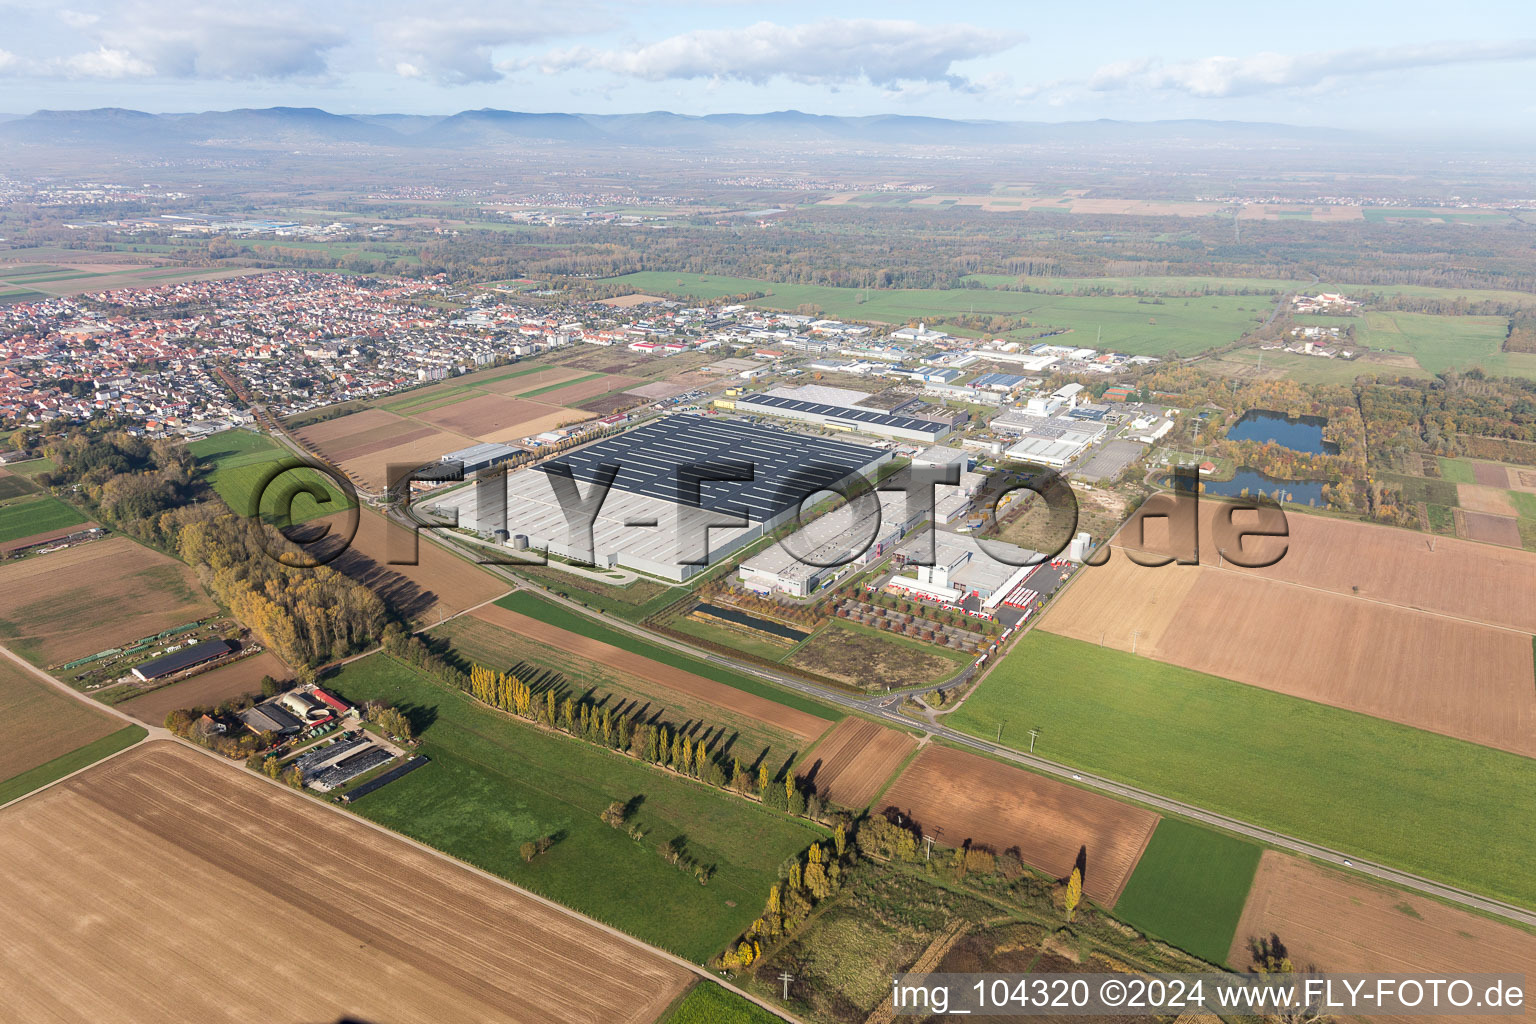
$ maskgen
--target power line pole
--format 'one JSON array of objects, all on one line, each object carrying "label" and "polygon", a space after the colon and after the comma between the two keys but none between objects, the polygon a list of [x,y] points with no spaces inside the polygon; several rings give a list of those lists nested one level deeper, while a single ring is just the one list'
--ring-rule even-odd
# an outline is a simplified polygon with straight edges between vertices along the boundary
[{"label": "power line pole", "polygon": [[780,974],[779,978],[783,984],[783,1000],[787,1002],[789,995],[789,986],[793,979],[793,975],[785,971]]},{"label": "power line pole", "polygon": [[1035,727],[1030,729],[1030,748],[1029,752],[1033,755],[1036,740],[1041,731],[1040,727]]}]

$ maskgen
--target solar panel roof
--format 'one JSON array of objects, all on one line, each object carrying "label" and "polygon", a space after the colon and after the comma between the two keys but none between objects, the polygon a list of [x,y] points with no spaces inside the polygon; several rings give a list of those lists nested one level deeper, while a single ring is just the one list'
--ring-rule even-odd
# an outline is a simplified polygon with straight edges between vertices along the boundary
[{"label": "solar panel roof", "polygon": [[736,404],[739,409],[751,410],[762,407],[786,409],[848,421],[887,426],[916,431],[942,432],[943,426],[931,420],[890,414],[881,411],[803,401],[763,394],[738,399]]},{"label": "solar panel roof", "polygon": [[[764,522],[887,455],[882,449],[734,421],[690,415],[673,415],[647,423],[635,429],[553,459],[535,468],[552,476],[566,476],[587,485],[601,478],[604,466],[618,467],[612,488]],[[711,480],[711,476],[729,476],[743,479]]]}]

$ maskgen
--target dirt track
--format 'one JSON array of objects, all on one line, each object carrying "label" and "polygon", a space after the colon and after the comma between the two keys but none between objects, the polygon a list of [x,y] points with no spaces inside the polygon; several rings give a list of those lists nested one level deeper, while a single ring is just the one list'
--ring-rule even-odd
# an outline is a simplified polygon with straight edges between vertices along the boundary
[{"label": "dirt track", "polygon": [[798,774],[812,782],[820,792],[842,807],[860,809],[868,805],[885,782],[916,746],[916,740],[910,736],[866,720],[850,716],[839,722],[802,766]]},{"label": "dirt track", "polygon": [[1086,849],[1085,892],[1101,905],[1113,906],[1151,837],[1159,815],[1071,785],[961,751],[930,744],[908,767],[878,803],[897,808],[943,846],[957,847],[969,840],[1001,852],[1016,846],[1025,864],[1061,879],[1070,874],[1081,849]]},{"label": "dirt track", "polygon": [[[1264,853],[1231,947],[1230,962],[1241,967],[1249,962],[1248,943],[1252,937],[1279,935],[1298,968],[1311,964],[1326,972],[1421,973],[1528,971],[1536,961],[1536,935],[1414,894],[1409,894],[1272,850]],[[1511,1021],[1511,1017],[1455,1017],[1455,1021]],[[1372,1017],[1377,1021],[1425,1021],[1426,1017]]]},{"label": "dirt track", "polygon": [[150,743],[0,813],[0,850],[8,866],[0,890],[8,921],[0,977],[9,1019],[150,1022],[366,1020],[371,1023],[459,1021],[557,1022],[594,1020],[650,1024],[691,979],[686,970],[589,924],[198,754],[167,743]]},{"label": "dirt track", "polygon": [[472,612],[475,617],[536,641],[718,705],[807,739],[813,739],[827,730],[829,721],[731,686],[673,668],[610,645],[575,634],[497,605],[487,605]]}]

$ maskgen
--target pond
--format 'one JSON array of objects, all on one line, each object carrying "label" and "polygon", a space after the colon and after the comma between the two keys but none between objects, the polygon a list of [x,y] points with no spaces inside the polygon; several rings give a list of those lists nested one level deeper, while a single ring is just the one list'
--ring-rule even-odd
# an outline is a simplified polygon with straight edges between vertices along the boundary
[{"label": "pond", "polygon": [[1323,429],[1327,422],[1326,418],[1314,416],[1289,417],[1282,413],[1266,410],[1249,410],[1228,432],[1227,439],[1237,441],[1273,442],[1294,451],[1313,454],[1339,454],[1339,447],[1332,442],[1324,440]]},{"label": "pond", "polygon": [[[1266,496],[1287,503],[1325,505],[1322,493],[1323,481],[1303,481],[1278,479],[1244,466],[1229,480],[1222,481],[1202,479],[1203,494],[1225,496],[1242,496],[1245,488],[1250,497]],[[1171,479],[1164,477],[1163,486],[1171,486]]]}]

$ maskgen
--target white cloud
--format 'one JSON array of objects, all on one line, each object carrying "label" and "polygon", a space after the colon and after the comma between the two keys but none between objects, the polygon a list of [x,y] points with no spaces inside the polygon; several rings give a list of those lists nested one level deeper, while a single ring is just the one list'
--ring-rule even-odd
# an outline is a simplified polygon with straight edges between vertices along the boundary
[{"label": "white cloud", "polygon": [[123,49],[114,49],[103,46],[94,51],[77,54],[64,59],[58,63],[59,70],[68,77],[99,78],[111,79],[149,76],[155,74],[155,68]]},{"label": "white cloud", "polygon": [[1124,61],[1101,66],[1088,81],[1089,88],[1098,91],[1137,89],[1168,90],[1206,98],[1240,96],[1285,89],[1302,89],[1325,85],[1344,76],[1462,64],[1536,59],[1536,39],[1495,43],[1442,43],[1412,46],[1364,48],[1293,55],[1265,52],[1241,58],[1215,56],[1166,64],[1155,59]]},{"label": "white cloud", "polygon": [[456,10],[440,11],[431,16],[406,17],[382,22],[375,32],[382,51],[381,61],[407,77],[432,77],[445,84],[457,85],[499,81],[511,65],[493,59],[496,48],[544,41],[560,36],[601,29],[609,26],[608,17],[578,1],[555,9],[540,5],[512,14],[489,16]]},{"label": "white cloud", "polygon": [[83,29],[95,24],[101,19],[99,14],[82,12],[70,9],[66,9],[58,12],[59,19],[68,26],[78,29]]},{"label": "white cloud", "polygon": [[829,19],[790,27],[764,21],[743,29],[708,29],[692,31],[633,49],[601,50],[581,47],[550,53],[532,63],[548,74],[573,69],[601,70],[650,81],[699,78],[742,81],[760,85],[779,78],[810,84],[833,85],[864,80],[891,89],[910,82],[940,82],[966,90],[972,84],[951,69],[955,63],[1009,50],[1024,40],[1022,35],[962,24],[925,25],[910,21]]}]

